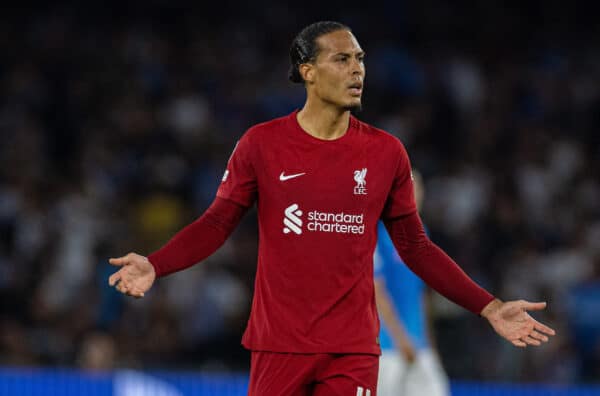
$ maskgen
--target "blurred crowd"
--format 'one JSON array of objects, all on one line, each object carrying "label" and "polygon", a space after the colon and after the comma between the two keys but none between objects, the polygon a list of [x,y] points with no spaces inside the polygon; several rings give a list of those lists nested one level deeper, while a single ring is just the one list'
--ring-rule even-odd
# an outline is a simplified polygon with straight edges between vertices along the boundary
[{"label": "blurred crowd", "polygon": [[424,175],[426,193],[423,217],[435,242],[448,252],[474,279],[502,299],[522,298],[549,302],[547,311],[534,315],[554,327],[558,334],[549,344],[535,350],[520,350],[497,338],[483,320],[438,297],[434,298],[433,325],[438,348],[451,378],[572,383],[600,379],[600,53],[598,25],[580,2],[533,2],[513,7],[499,0],[473,6],[429,0],[413,4],[386,1],[372,9],[339,3],[295,9],[264,0],[244,6],[223,2],[221,11],[163,1],[47,5],[33,10],[8,9],[0,15],[0,339],[0,365],[52,365],[102,369],[117,367],[247,370],[248,354],[239,344],[248,317],[256,265],[257,231],[255,212],[250,212],[227,243],[204,263],[159,281],[143,300],[125,298],[106,285],[113,270],[106,260],[133,250],[144,255],[157,249],[176,231],[199,216],[212,200],[234,143],[250,125],[289,113],[303,104],[304,90],[287,82],[288,44],[303,26],[316,20],[333,19],[350,24],[367,54],[366,92],[359,118],[395,134],[405,143],[414,166]]}]

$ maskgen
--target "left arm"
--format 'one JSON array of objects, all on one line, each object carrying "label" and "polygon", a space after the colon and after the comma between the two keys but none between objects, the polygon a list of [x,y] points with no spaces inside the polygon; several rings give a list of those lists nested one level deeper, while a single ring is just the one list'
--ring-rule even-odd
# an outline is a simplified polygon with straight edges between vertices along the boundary
[{"label": "left arm", "polygon": [[422,279],[431,287],[442,295],[473,313],[478,314],[494,299],[492,295],[472,281],[459,266],[427,237],[419,216],[415,211],[411,214],[400,218],[387,220],[384,222],[391,238],[401,258],[414,273]]},{"label": "left arm", "polygon": [[487,319],[497,333],[515,345],[521,347],[529,345],[537,345],[548,340],[547,335],[554,335],[554,330],[534,320],[526,311],[545,309],[545,303],[532,303],[522,300],[518,301],[504,302],[497,299],[470,279],[460,267],[427,237],[417,211],[415,203],[410,161],[403,145],[397,140],[395,156],[394,177],[387,201],[381,216],[395,247],[403,260],[412,271],[425,281],[428,285],[447,298],[474,313],[479,314]]},{"label": "left arm", "polygon": [[497,333],[516,346],[523,347],[530,345],[540,345],[548,340],[547,335],[555,335],[554,330],[540,323],[531,317],[526,311],[545,309],[546,303],[533,303],[521,300],[517,301],[503,302],[497,299],[478,285],[447,255],[427,237],[418,214],[414,212],[405,216],[385,221],[386,228],[400,256],[410,269],[427,283],[432,288],[447,298],[474,313],[479,314],[487,319]]}]

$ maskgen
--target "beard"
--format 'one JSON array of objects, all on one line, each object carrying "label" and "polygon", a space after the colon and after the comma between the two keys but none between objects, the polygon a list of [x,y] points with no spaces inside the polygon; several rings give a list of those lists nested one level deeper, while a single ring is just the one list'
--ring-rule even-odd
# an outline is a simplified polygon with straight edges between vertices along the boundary
[{"label": "beard", "polygon": [[358,113],[362,111],[362,102],[360,102],[360,103],[352,105],[345,106],[344,109],[346,111],[350,111],[353,113]]}]

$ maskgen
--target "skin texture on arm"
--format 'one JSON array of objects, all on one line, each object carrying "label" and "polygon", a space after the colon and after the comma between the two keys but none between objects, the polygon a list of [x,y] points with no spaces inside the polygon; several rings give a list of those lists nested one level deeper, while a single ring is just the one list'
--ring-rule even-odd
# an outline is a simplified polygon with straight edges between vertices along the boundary
[{"label": "skin texture on arm", "polygon": [[381,318],[390,332],[392,338],[396,346],[400,351],[405,359],[409,364],[414,362],[416,356],[416,352],[414,346],[394,308],[393,303],[387,292],[384,280],[376,278],[374,281],[377,307]]}]

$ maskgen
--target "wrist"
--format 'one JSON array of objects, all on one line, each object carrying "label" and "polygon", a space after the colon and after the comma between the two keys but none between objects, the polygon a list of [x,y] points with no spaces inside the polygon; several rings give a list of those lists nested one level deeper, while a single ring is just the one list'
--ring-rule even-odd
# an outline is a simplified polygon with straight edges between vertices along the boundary
[{"label": "wrist", "polygon": [[484,317],[489,320],[498,310],[502,305],[503,303],[502,301],[496,298],[495,298],[482,309],[480,313],[480,316]]},{"label": "wrist", "polygon": [[150,264],[154,273],[155,277],[156,278],[160,277],[160,269],[157,265],[157,261],[158,261],[156,257],[153,257],[153,254],[149,254],[151,255],[144,257],[145,261]]}]

